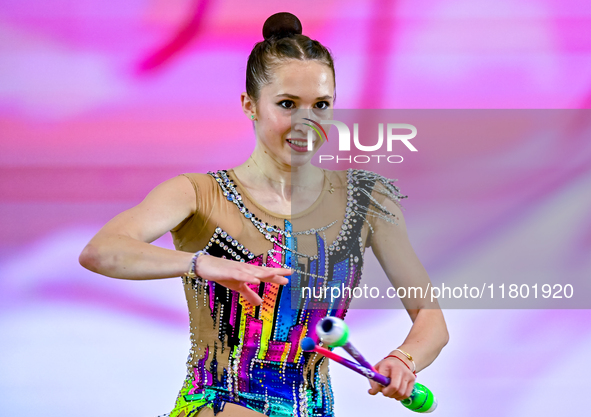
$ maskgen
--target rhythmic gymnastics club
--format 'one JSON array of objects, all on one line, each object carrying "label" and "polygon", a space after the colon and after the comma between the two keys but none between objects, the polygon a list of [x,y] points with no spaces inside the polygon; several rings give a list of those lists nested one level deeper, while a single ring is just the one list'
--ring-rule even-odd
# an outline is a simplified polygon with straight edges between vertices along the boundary
[{"label": "rhythmic gymnastics club", "polygon": [[323,347],[317,345],[311,337],[306,337],[302,339],[300,345],[303,351],[313,351],[331,359],[362,375],[379,383],[384,386],[389,385],[390,379],[370,368],[365,367],[349,360]]},{"label": "rhythmic gymnastics club", "polygon": [[328,316],[319,321],[316,327],[316,333],[322,342],[331,347],[342,347],[361,365],[374,371],[375,372],[374,368],[348,340],[349,336],[349,329],[346,323],[341,319],[332,316]]},{"label": "rhythmic gymnastics club", "polygon": [[[333,352],[316,344],[313,339],[309,337],[305,337],[300,344],[303,351],[313,351],[331,359],[362,375],[379,383],[384,386],[390,385],[390,378],[380,374],[371,369],[367,368],[356,363],[348,360]],[[432,413],[437,407],[437,400],[429,389],[420,383],[415,383],[410,397],[401,401],[402,405],[411,410],[420,413]]]},{"label": "rhythmic gymnastics club", "polygon": [[[361,354],[348,340],[349,331],[348,327],[344,321],[335,317],[330,316],[321,320],[316,326],[317,334],[322,341],[332,347],[342,346],[353,358],[359,362],[362,366],[350,361],[327,349],[316,345],[313,339],[307,338],[302,340],[301,345],[303,350],[314,351],[338,362],[360,374],[379,383],[384,386],[389,385],[390,379],[376,372],[372,365],[368,363]],[[415,383],[410,397],[401,401],[404,406],[413,411],[421,413],[430,413],[436,409],[438,403],[436,398],[428,388],[419,383]]]}]

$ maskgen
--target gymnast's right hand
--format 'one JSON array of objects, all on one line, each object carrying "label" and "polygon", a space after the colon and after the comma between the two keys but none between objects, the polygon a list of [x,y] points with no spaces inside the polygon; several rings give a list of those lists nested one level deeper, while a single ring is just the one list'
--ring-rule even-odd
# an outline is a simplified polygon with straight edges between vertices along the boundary
[{"label": "gymnast's right hand", "polygon": [[251,265],[249,264],[211,256],[199,256],[196,263],[196,268],[195,272],[197,276],[215,282],[239,293],[251,304],[257,306],[262,305],[262,299],[255,290],[260,282],[266,282],[284,285],[290,281],[284,276],[292,274],[293,270],[285,268],[275,268]]}]

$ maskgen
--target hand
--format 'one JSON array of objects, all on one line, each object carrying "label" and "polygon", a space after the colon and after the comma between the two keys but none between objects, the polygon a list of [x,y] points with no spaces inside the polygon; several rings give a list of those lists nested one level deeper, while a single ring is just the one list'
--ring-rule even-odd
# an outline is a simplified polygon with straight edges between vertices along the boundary
[{"label": "hand", "polygon": [[261,281],[275,283],[281,285],[287,284],[289,280],[283,276],[293,274],[292,269],[282,268],[274,268],[258,266],[212,256],[198,256],[196,268],[196,274],[200,277],[215,282],[240,293],[247,301],[253,305],[258,306],[262,304],[262,300],[258,294],[248,285],[251,284],[259,285]]},{"label": "hand", "polygon": [[379,373],[390,378],[390,384],[386,387],[383,386],[369,379],[371,387],[368,393],[375,396],[380,391],[385,397],[393,398],[399,401],[408,398],[411,394],[413,390],[416,377],[401,361],[395,358],[390,357],[382,360],[375,365],[375,370]]}]

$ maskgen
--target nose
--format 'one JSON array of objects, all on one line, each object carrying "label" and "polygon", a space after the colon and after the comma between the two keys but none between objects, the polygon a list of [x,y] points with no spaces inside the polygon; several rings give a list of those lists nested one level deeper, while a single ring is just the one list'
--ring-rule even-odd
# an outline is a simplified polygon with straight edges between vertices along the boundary
[{"label": "nose", "polygon": [[298,108],[293,110],[291,114],[292,126],[294,126],[299,123],[309,123],[316,124],[312,122],[320,124],[322,120],[332,120],[332,111],[320,111],[317,109],[308,107],[306,108]]},{"label": "nose", "polygon": [[308,132],[310,131],[314,132],[314,129],[310,126],[314,124],[310,120],[316,120],[317,118],[312,109],[299,108],[292,113],[291,117],[292,125],[292,129],[302,134],[304,138],[307,138],[309,134]]}]

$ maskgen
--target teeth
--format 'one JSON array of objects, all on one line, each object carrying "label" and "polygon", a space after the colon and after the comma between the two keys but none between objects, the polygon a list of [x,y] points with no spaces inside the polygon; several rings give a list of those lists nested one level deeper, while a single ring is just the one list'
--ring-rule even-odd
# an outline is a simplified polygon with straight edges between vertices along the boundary
[{"label": "teeth", "polygon": [[308,143],[306,142],[308,141],[287,140],[291,143],[301,147],[306,147]]}]

